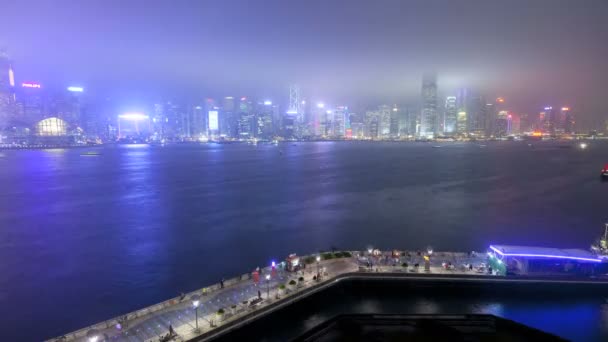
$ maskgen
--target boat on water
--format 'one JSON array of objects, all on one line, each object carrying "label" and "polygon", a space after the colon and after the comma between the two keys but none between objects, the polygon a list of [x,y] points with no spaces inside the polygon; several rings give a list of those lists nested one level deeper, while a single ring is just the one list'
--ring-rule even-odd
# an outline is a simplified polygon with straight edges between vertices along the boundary
[{"label": "boat on water", "polygon": [[600,176],[603,181],[604,181],[608,180],[608,164],[606,164],[601,171]]},{"label": "boat on water", "polygon": [[101,154],[102,153],[91,151],[87,151],[89,152],[82,153],[79,155],[85,157],[89,157],[100,156]]}]

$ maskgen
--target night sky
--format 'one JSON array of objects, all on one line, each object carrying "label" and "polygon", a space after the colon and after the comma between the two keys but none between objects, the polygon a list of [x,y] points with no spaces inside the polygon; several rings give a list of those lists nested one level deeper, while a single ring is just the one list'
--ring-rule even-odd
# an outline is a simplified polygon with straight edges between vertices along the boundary
[{"label": "night sky", "polygon": [[491,1],[428,1],[292,0],[194,1],[57,0],[41,1],[2,0],[3,8],[0,12],[0,46],[6,47],[14,61],[18,80],[35,80],[51,85],[79,84],[94,92],[153,97],[249,95],[265,97],[286,96],[288,83],[300,83],[306,97],[331,102],[382,103],[416,103],[420,93],[420,79],[424,71],[437,71],[441,95],[451,95],[457,87],[474,87],[489,97],[504,96],[514,111],[532,112],[546,105],[571,105],[584,115],[583,121],[598,121],[608,116],[605,103],[608,74],[608,0],[564,1],[559,0]]}]

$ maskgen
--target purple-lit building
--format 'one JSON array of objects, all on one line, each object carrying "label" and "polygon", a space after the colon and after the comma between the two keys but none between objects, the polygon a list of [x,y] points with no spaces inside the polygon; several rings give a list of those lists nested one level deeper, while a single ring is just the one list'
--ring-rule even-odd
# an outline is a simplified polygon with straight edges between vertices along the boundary
[{"label": "purple-lit building", "polygon": [[498,267],[504,267],[505,274],[522,275],[543,275],[552,276],[556,275],[563,276],[587,276],[602,273],[608,264],[602,259],[590,251],[579,249],[565,249],[527,246],[499,245],[490,245],[490,260]]}]

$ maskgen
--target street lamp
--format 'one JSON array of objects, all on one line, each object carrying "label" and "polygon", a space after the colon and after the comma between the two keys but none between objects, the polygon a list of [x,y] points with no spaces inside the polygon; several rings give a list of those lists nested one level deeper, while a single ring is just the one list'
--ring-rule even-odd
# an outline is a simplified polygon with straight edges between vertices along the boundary
[{"label": "street lamp", "polygon": [[198,295],[193,295],[191,298],[193,306],[194,306],[195,310],[195,331],[197,332],[201,331],[199,330],[198,321],[198,309],[200,302],[200,296]]},{"label": "street lamp", "polygon": [[265,278],[266,278],[267,284],[267,299],[269,299],[269,288],[270,274],[267,274]]},{"label": "street lamp", "polygon": [[320,274],[319,271],[319,263],[321,259],[321,257],[319,256],[316,257],[317,269],[317,280]]},{"label": "street lamp", "polygon": [[97,342],[99,338],[99,334],[97,330],[96,329],[92,329],[87,332],[87,335],[86,335],[89,342]]}]

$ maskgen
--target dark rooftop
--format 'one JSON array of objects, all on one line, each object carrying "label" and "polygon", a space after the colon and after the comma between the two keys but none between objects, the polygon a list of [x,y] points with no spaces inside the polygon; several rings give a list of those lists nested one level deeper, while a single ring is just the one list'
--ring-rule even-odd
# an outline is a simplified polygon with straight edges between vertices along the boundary
[{"label": "dark rooftop", "polygon": [[558,337],[513,321],[491,315],[476,314],[470,315],[434,315],[356,314],[354,315],[339,315],[313,328],[294,340],[300,342],[368,341],[565,341]]}]

